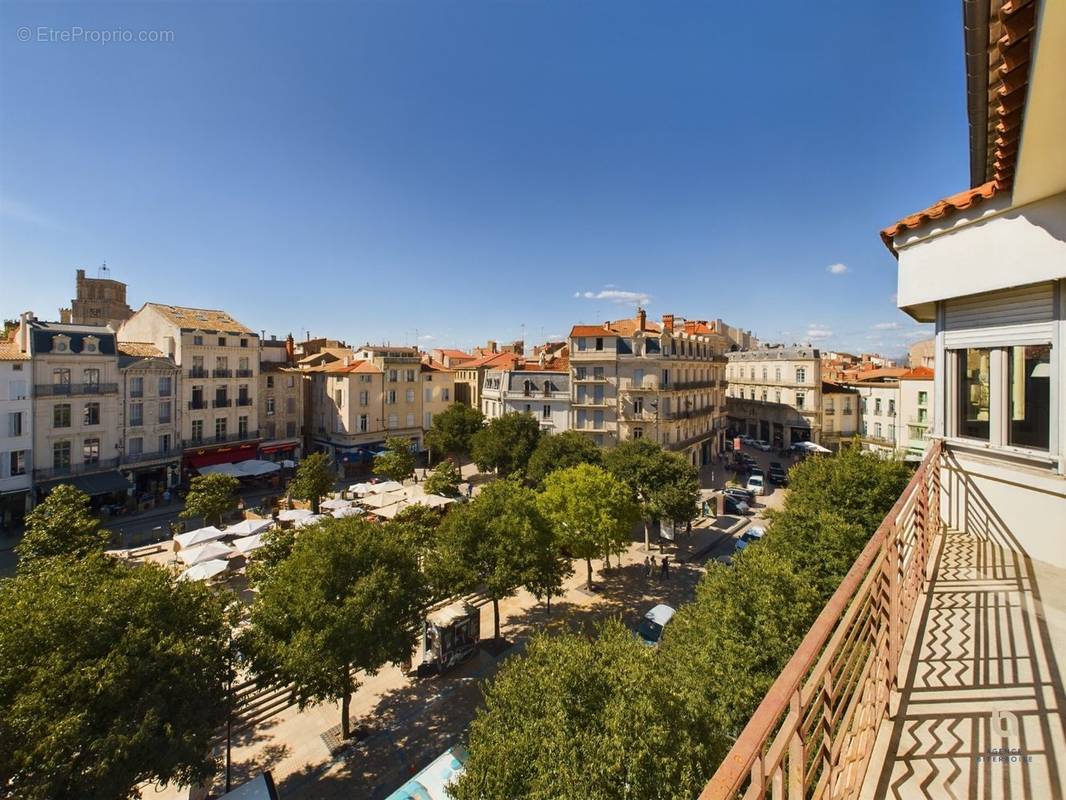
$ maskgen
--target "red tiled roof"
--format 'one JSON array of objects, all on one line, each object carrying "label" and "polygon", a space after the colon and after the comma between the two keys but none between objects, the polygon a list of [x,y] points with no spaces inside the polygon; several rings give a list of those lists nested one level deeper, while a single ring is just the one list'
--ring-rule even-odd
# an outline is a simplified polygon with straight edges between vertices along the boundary
[{"label": "red tiled roof", "polygon": [[894,238],[905,230],[916,228],[929,221],[942,218],[957,211],[967,210],[993,197],[1005,188],[994,181],[990,181],[977,187],[960,192],[943,199],[929,207],[906,217],[881,231],[881,238],[889,249],[895,254]]},{"label": "red tiled roof", "polygon": [[615,335],[612,331],[602,326],[590,325],[576,325],[571,328],[570,337],[593,336],[610,336]]},{"label": "red tiled roof", "polygon": [[10,340],[0,340],[0,360],[5,361],[13,361],[30,360],[30,354],[20,352],[16,341]]},{"label": "red tiled roof", "polygon": [[363,360],[357,360],[345,366],[342,362],[337,362],[327,365],[323,371],[330,373],[365,373],[382,374],[382,371],[371,362]]},{"label": "red tiled roof", "polygon": [[438,351],[444,356],[451,358],[457,358],[470,359],[474,357],[470,354],[457,349],[439,349]]},{"label": "red tiled roof", "polygon": [[159,357],[163,355],[162,351],[152,343],[140,342],[118,341],[117,346],[118,352],[123,355],[142,358]]},{"label": "red tiled roof", "polygon": [[[483,367],[495,367],[514,368],[515,364],[524,361],[523,358],[513,353],[506,352],[504,353],[492,353],[457,365],[455,369],[462,370],[476,369]],[[507,367],[503,366],[507,363]]]},{"label": "red tiled roof", "polygon": [[854,378],[855,381],[864,382],[879,379],[888,379],[899,378],[908,371],[902,368],[878,368],[876,369],[860,370]]},{"label": "red tiled roof", "polygon": [[900,376],[900,380],[930,380],[934,378],[935,373],[932,368],[924,367],[917,367],[907,371],[907,372]]},{"label": "red tiled roof", "polygon": [[451,368],[446,367],[441,363],[433,361],[421,362],[421,371],[426,372],[432,371],[435,372],[454,372]]}]

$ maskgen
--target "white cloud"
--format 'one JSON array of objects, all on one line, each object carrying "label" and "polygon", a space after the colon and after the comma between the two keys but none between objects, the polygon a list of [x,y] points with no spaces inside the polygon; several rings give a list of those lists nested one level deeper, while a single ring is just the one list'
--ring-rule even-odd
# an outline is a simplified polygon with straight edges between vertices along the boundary
[{"label": "white cloud", "polygon": [[829,265],[826,269],[826,271],[832,274],[837,275],[843,274],[849,271],[849,269],[846,264],[840,263],[836,263]]},{"label": "white cloud", "polygon": [[435,339],[434,335],[425,334],[418,337],[420,341],[430,341]]},{"label": "white cloud", "polygon": [[898,323],[894,322],[885,322],[881,323],[876,323],[873,327],[874,330],[894,330],[899,327]]},{"label": "white cloud", "polygon": [[827,328],[814,326],[813,325],[806,330],[806,339],[813,341],[832,337],[833,331]]},{"label": "white cloud", "polygon": [[648,294],[643,292],[628,291],[609,288],[597,292],[587,291],[574,293],[574,298],[597,300],[603,300],[621,305],[630,305],[635,304],[646,305],[650,303],[652,297]]}]

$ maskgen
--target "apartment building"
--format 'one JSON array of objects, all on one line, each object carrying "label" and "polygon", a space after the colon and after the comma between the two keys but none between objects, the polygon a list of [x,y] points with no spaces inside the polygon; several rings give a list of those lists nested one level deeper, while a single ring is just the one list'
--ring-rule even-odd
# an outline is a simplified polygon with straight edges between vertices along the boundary
[{"label": "apartment building", "polygon": [[[484,385],[485,374],[491,370],[502,370],[515,369],[525,361],[518,353],[493,351],[460,363],[455,368],[455,387],[456,401],[476,409],[481,409],[481,392]],[[495,342],[490,342],[489,347],[496,347]]]},{"label": "apartment building", "polygon": [[[906,433],[901,424],[900,407],[900,386],[898,378],[906,370],[892,370],[895,374],[864,378],[847,384],[858,393],[860,414],[860,439],[864,448],[887,456],[896,454],[904,446],[904,438]],[[888,370],[877,370],[882,373]]]},{"label": "apartment building", "polygon": [[386,433],[383,405],[385,374],[370,361],[345,359],[341,362],[332,363],[306,370],[310,385],[311,430],[309,436],[312,449],[329,454],[343,475],[354,477],[359,471],[367,469],[373,457],[384,449]]},{"label": "apartment building", "polygon": [[421,354],[416,347],[364,345],[356,351],[355,358],[372,364],[382,372],[383,377],[380,410],[384,430],[388,436],[408,439],[417,451],[421,451],[423,434]]},{"label": "apartment building", "polygon": [[236,462],[256,457],[260,438],[258,409],[259,357],[259,336],[224,311],[146,303],[119,329],[118,338],[123,341],[152,343],[181,369],[181,437],[183,450],[183,467],[187,477],[196,468],[212,464]]},{"label": "apartment building", "polygon": [[122,393],[115,332],[108,326],[67,324],[39,321],[28,312],[21,316],[17,340],[20,352],[30,356],[33,405],[33,479],[38,499],[60,483],[70,483],[90,495],[95,506],[110,502],[124,502],[129,485],[120,472]]},{"label": "apartment building", "polygon": [[260,458],[278,462],[299,460],[303,452],[306,395],[308,390],[307,376],[294,365],[295,353],[295,342],[290,334],[284,341],[274,337],[260,340],[258,402],[258,413],[262,438],[259,448]]},{"label": "apartment building", "polygon": [[764,346],[754,350],[727,353],[728,415],[730,431],[735,434],[746,434],[767,442],[776,448],[787,447],[798,441],[812,441],[827,447],[838,445],[842,432],[834,424],[833,437],[824,437],[823,384],[821,377],[821,354],[817,348],[809,347]]},{"label": "apartment building", "polygon": [[527,366],[512,370],[490,370],[486,372],[482,392],[482,411],[487,419],[494,419],[508,413],[523,413],[536,417],[542,431],[549,433],[558,433],[569,429],[571,409],[570,374],[568,369],[550,370]]},{"label": "apartment building", "polygon": [[663,315],[661,324],[648,320],[642,308],[634,318],[605,322],[600,325],[574,325],[569,336],[571,428],[590,436],[595,443],[607,448],[627,439],[649,437],[684,456],[697,467],[711,462],[724,447],[725,337],[705,321],[687,321],[670,314]]},{"label": "apartment building", "polygon": [[852,389],[830,382],[822,381],[821,399],[822,439],[825,446],[835,450],[844,442],[852,439],[860,433],[860,402],[856,392]]},{"label": "apartment building", "polygon": [[446,367],[442,363],[431,360],[423,360],[420,367],[421,371],[422,391],[422,423],[423,433],[431,428],[434,416],[444,411],[455,402],[455,371]]},{"label": "apartment building", "polygon": [[16,340],[0,340],[0,531],[6,531],[19,522],[32,507],[33,432],[32,371],[29,352],[20,349]]},{"label": "apartment building", "polygon": [[181,479],[181,411],[177,404],[180,393],[180,371],[174,360],[164,356],[154,344],[118,341],[117,346],[121,402],[120,407],[120,470],[136,493],[155,494],[177,486]]},{"label": "apartment building", "polygon": [[920,460],[925,454],[931,442],[930,433],[933,421],[934,369],[919,366],[909,370],[899,377],[899,426],[906,431],[905,436],[901,439],[900,446],[905,448],[905,457],[909,460]]}]

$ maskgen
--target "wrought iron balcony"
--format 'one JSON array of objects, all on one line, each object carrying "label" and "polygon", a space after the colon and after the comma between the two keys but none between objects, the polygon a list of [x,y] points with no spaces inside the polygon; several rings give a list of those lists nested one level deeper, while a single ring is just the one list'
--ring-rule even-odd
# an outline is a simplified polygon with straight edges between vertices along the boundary
[{"label": "wrought iron balcony", "polygon": [[254,430],[243,433],[229,434],[220,436],[216,435],[183,440],[182,445],[184,449],[193,449],[207,447],[211,447],[223,444],[254,441],[261,438],[258,430]]},{"label": "wrought iron balcony", "polygon": [[618,384],[620,390],[632,392],[655,391],[659,389],[659,380],[657,376],[649,375],[645,375],[641,380],[633,377],[623,377],[619,379]]},{"label": "wrought iron balcony", "polygon": [[202,410],[208,408],[208,404],[206,400],[193,400],[188,403],[188,408],[191,410]]},{"label": "wrought iron balcony", "polygon": [[50,468],[33,469],[34,480],[45,480],[55,478],[88,474],[114,469],[119,465],[119,458],[101,459],[94,462],[72,464],[65,466],[54,466]]},{"label": "wrought iron balcony", "polygon": [[248,378],[253,377],[253,370],[249,369],[237,369],[236,372],[236,377],[241,378]]},{"label": "wrought iron balcony", "polygon": [[232,400],[227,398],[217,398],[212,401],[212,408],[223,408],[232,406]]},{"label": "wrought iron balcony", "polygon": [[169,450],[158,450],[133,454],[126,454],[121,457],[121,461],[122,465],[143,463],[152,461],[179,458],[183,452],[181,448],[172,446]]},{"label": "wrought iron balcony", "polygon": [[193,378],[206,378],[210,375],[207,370],[201,367],[195,367],[188,370],[188,377]]},{"label": "wrought iron balcony", "polygon": [[233,371],[228,369],[213,369],[212,372],[212,378],[229,378],[233,376]]},{"label": "wrought iron balcony", "polygon": [[118,392],[118,383],[72,383],[70,384],[35,384],[35,395],[40,396],[67,396],[113,394]]},{"label": "wrought iron balcony", "polygon": [[238,397],[236,401],[236,405],[241,407],[252,406],[253,402],[252,398],[248,397]]}]

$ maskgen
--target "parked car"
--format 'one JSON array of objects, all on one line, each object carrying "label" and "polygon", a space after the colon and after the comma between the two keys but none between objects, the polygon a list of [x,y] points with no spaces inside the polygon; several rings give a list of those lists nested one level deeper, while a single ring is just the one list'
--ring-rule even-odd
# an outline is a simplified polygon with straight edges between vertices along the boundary
[{"label": "parked car", "polygon": [[788,486],[788,479],[787,472],[780,467],[774,467],[772,465],[768,471],[768,478],[771,483],[782,486]]},{"label": "parked car", "polygon": [[735,552],[741,552],[751,544],[758,542],[765,536],[765,529],[758,526],[752,526],[743,532],[735,545]]},{"label": "parked car", "polygon": [[737,487],[728,487],[723,490],[723,494],[734,497],[737,499],[747,503],[750,505],[754,502],[755,496],[753,492],[745,488]]},{"label": "parked car", "polygon": [[724,497],[724,508],[726,513],[745,516],[749,514],[751,510],[747,502],[727,493]]},{"label": "parked car", "polygon": [[767,442],[763,440],[758,440],[753,443],[755,447],[761,451],[765,452],[769,452],[771,449],[771,445]]},{"label": "parked car", "polygon": [[784,469],[783,465],[777,461],[770,461],[769,464],[769,469]]},{"label": "parked car", "polygon": [[663,630],[675,614],[675,609],[665,604],[657,604],[646,613],[637,630],[637,637],[646,645],[652,647],[658,646]]},{"label": "parked car", "polygon": [[745,488],[757,496],[761,496],[767,494],[767,487],[764,478],[761,474],[754,474],[749,477]]},{"label": "parked car", "polygon": [[755,444],[756,441],[754,437],[745,434],[740,437],[742,444],[750,446]]}]

